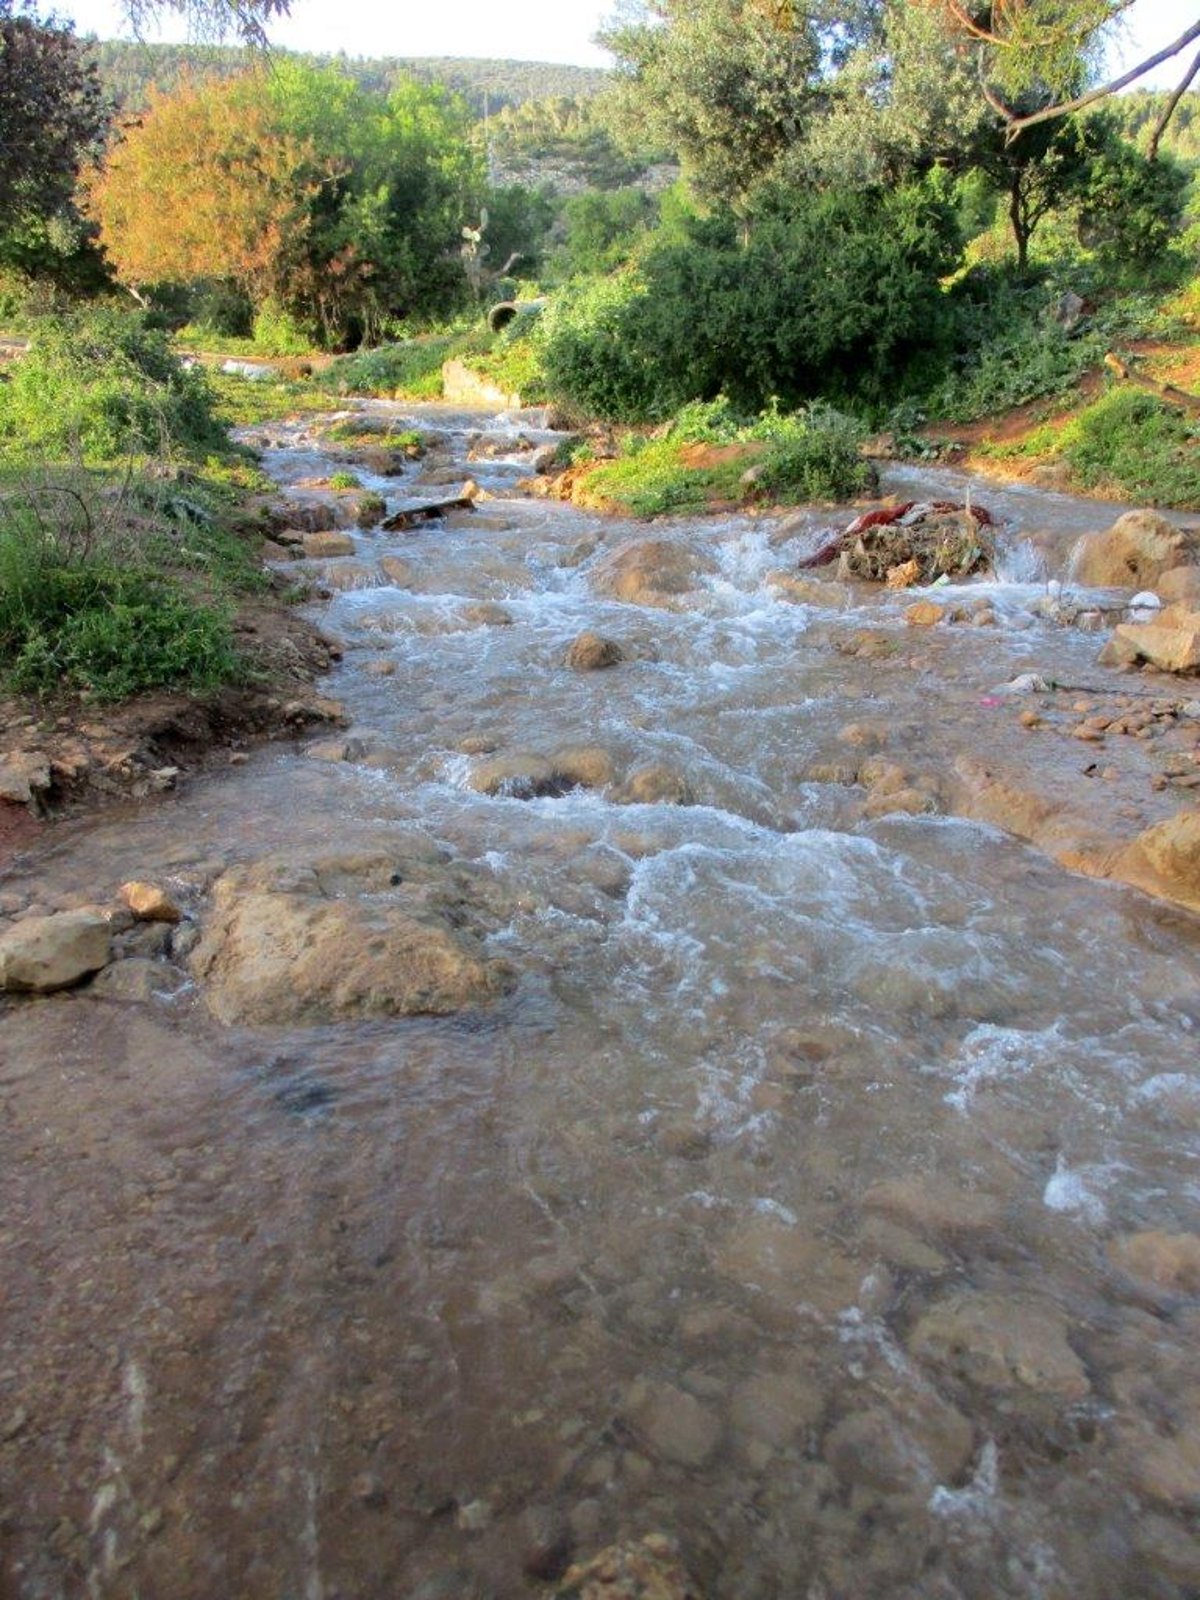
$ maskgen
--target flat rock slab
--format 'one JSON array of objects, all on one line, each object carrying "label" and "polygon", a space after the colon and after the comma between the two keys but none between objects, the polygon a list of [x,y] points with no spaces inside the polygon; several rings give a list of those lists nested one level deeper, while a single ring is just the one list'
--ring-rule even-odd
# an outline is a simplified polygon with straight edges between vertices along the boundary
[{"label": "flat rock slab", "polygon": [[228,872],[214,885],[212,909],[192,959],[192,970],[201,981],[210,1010],[221,1022],[251,1025],[315,1024],[346,1017],[444,1015],[493,1002],[512,991],[517,978],[508,963],[488,958],[482,946],[480,908],[471,904],[468,885],[449,868],[418,853],[415,857],[331,856],[303,865],[276,858]]}]

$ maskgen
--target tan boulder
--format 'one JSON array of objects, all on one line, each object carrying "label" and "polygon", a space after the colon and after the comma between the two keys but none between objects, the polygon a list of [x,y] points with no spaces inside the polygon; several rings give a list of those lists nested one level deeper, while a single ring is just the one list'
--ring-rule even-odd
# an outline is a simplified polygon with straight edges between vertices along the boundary
[{"label": "tan boulder", "polygon": [[1136,590],[1153,589],[1164,572],[1195,560],[1198,553],[1196,535],[1181,530],[1155,511],[1137,510],[1123,514],[1107,531],[1083,535],[1071,553],[1070,570],[1074,582],[1091,587],[1122,587]]},{"label": "tan boulder", "polygon": [[1200,809],[1185,810],[1144,831],[1117,857],[1112,876],[1193,909],[1200,909]]},{"label": "tan boulder", "polygon": [[111,958],[112,927],[103,915],[90,911],[68,911],[41,917],[28,917],[0,931],[0,991],[42,993],[68,988],[104,967]]},{"label": "tan boulder", "polygon": [[786,572],[770,572],[764,581],[781,600],[796,604],[805,604],[829,609],[844,610],[850,605],[852,596],[850,587],[831,578],[823,578],[819,576],[804,576]]},{"label": "tan boulder", "polygon": [[561,749],[555,752],[552,758],[553,767],[570,786],[592,789],[601,789],[612,783],[615,775],[612,758],[604,748],[592,746],[578,746]]},{"label": "tan boulder", "polygon": [[473,626],[494,626],[501,627],[514,625],[513,614],[505,607],[494,601],[474,602],[463,609],[462,615],[463,620]]},{"label": "tan boulder", "polygon": [[34,803],[36,796],[51,787],[50,758],[41,750],[13,752],[0,758],[0,800],[16,804],[27,805]]},{"label": "tan boulder", "polygon": [[310,559],[325,559],[353,555],[355,550],[354,539],[347,533],[333,530],[306,532],[301,541],[301,546],[306,557]]},{"label": "tan boulder", "polygon": [[1187,611],[1172,605],[1164,614],[1162,620],[1151,623],[1117,625],[1115,636],[1133,649],[1137,657],[1162,671],[1184,673],[1200,670],[1200,611]]},{"label": "tan boulder", "polygon": [[467,779],[468,787],[485,795],[525,799],[562,792],[564,785],[552,762],[545,756],[535,752],[519,751],[492,757],[482,761],[476,766]]},{"label": "tan boulder", "polygon": [[1200,564],[1174,567],[1162,574],[1154,585],[1155,591],[1166,605],[1181,604],[1192,610],[1200,610]]},{"label": "tan boulder", "polygon": [[467,885],[427,851],[404,857],[398,851],[382,855],[326,857],[301,865],[280,857],[225,873],[214,885],[211,910],[191,962],[212,1012],[222,1023],[250,1025],[311,1025],[345,1017],[442,1015],[490,1003],[510,992],[516,980],[507,963],[488,958],[480,941],[480,908],[472,903]]},{"label": "tan boulder", "polygon": [[944,608],[933,601],[926,600],[916,602],[904,611],[904,620],[911,626],[927,627],[935,626],[941,622],[945,614]]},{"label": "tan boulder", "polygon": [[707,556],[683,544],[660,539],[640,541],[624,545],[600,559],[592,574],[592,586],[599,595],[632,604],[669,609],[681,607],[699,587],[701,578],[716,571],[715,563]]}]

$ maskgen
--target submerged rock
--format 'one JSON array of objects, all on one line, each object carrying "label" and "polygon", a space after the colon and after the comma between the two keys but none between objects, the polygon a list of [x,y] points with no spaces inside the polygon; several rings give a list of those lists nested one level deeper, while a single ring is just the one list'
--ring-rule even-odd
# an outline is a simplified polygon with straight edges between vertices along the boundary
[{"label": "submerged rock", "polygon": [[1085,1367],[1068,1342],[1066,1318],[1050,1304],[1004,1294],[964,1292],[934,1305],[918,1322],[909,1341],[913,1353],[949,1371],[956,1378],[975,1387],[1005,1391],[1026,1391],[1064,1401],[1082,1400],[1091,1390]]},{"label": "submerged rock", "polygon": [[577,636],[567,651],[565,662],[568,667],[582,671],[607,669],[622,662],[625,658],[623,649],[617,642],[591,631],[586,630]]},{"label": "submerged rock", "polygon": [[508,963],[488,958],[481,943],[482,917],[465,880],[441,863],[386,856],[325,857],[298,867],[281,857],[227,872],[213,887],[212,908],[190,962],[211,1010],[222,1022],[254,1025],[311,1024],[344,1017],[440,1015],[491,1003],[512,991],[516,980]]},{"label": "submerged rock", "polygon": [[685,545],[665,540],[646,540],[624,545],[601,558],[592,574],[592,587],[601,596],[643,606],[673,609],[684,605],[687,596],[698,590],[703,577],[716,571],[715,563],[705,555]]},{"label": "submerged rock", "polygon": [[676,1544],[661,1534],[649,1534],[641,1540],[608,1547],[590,1561],[570,1567],[555,1594],[555,1600],[702,1600],[700,1592],[689,1577]]},{"label": "submerged rock", "polygon": [[111,958],[112,929],[107,919],[96,912],[68,911],[46,916],[26,918],[0,932],[0,991],[35,993],[47,993],[72,986],[104,967]]}]

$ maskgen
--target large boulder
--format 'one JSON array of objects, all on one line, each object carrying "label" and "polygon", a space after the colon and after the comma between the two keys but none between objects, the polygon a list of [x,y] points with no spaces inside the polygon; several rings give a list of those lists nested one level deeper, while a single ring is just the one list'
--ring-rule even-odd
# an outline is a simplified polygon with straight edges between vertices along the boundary
[{"label": "large boulder", "polygon": [[1121,854],[1114,865],[1113,876],[1182,905],[1200,911],[1200,809],[1185,810],[1143,831]]},{"label": "large boulder", "polygon": [[69,911],[41,917],[29,917],[0,931],[0,991],[44,993],[71,987],[105,966],[111,958],[111,926],[104,917],[89,911]]},{"label": "large boulder", "polygon": [[487,923],[468,876],[442,863],[434,851],[321,857],[298,867],[282,856],[226,872],[214,885],[211,908],[191,963],[213,1013],[224,1023],[256,1025],[318,1024],[341,1017],[443,1015],[492,1002],[513,990],[516,978],[507,963],[487,957],[480,938]]},{"label": "large boulder", "polygon": [[1070,559],[1070,576],[1079,584],[1098,587],[1121,587],[1135,590],[1152,589],[1163,574],[1174,568],[1188,565],[1200,558],[1200,542],[1193,532],[1181,530],[1154,511],[1137,510],[1126,513],[1106,531],[1084,535],[1075,546]]},{"label": "large boulder", "polygon": [[593,588],[600,596],[642,606],[676,609],[684,605],[688,596],[697,590],[703,577],[716,571],[716,565],[709,557],[683,544],[657,539],[626,544],[601,558],[592,574]]},{"label": "large boulder", "polygon": [[1119,643],[1109,657],[1119,650],[1132,651],[1133,659],[1145,661],[1160,670],[1175,673],[1188,673],[1200,670],[1200,611],[1187,611],[1173,605],[1163,613],[1160,620],[1148,623],[1129,623],[1117,625],[1115,636]]}]

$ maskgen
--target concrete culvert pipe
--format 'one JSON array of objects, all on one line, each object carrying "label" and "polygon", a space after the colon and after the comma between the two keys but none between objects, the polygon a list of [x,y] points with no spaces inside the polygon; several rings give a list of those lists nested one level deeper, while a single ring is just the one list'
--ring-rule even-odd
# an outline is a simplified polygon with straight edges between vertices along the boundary
[{"label": "concrete culvert pipe", "polygon": [[546,303],[544,298],[525,301],[507,301],[498,303],[491,308],[488,314],[489,327],[493,333],[498,333],[506,327],[519,315],[535,315],[543,309]]}]

